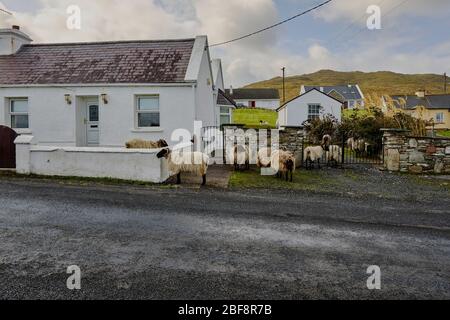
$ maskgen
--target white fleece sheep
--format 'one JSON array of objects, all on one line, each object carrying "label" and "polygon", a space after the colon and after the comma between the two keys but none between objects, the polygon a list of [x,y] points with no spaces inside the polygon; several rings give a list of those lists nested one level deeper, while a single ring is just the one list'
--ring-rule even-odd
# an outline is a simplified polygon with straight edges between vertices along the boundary
[{"label": "white fleece sheep", "polygon": [[166,158],[168,161],[168,168],[171,173],[177,176],[177,184],[181,184],[181,173],[193,173],[197,175],[202,176],[203,180],[202,186],[206,184],[206,176],[208,169],[210,157],[205,154],[200,152],[188,152],[176,151],[174,152],[167,148],[159,152],[157,156],[159,158]]},{"label": "white fleece sheep", "polygon": [[246,167],[247,171],[250,167],[250,152],[248,146],[242,145],[235,145],[229,154],[229,163],[233,163],[235,167],[235,170],[238,170],[241,165],[245,165],[245,169]]},{"label": "white fleece sheep", "polygon": [[306,161],[307,167],[311,168],[314,163],[317,162],[319,169],[320,167],[320,160],[323,158],[324,154],[324,150],[322,146],[312,146],[314,147],[309,147],[305,148],[304,153],[304,160]]},{"label": "white fleece sheep", "polygon": [[290,181],[293,182],[293,174],[296,168],[295,157],[291,152],[280,150],[276,150],[272,152],[271,161],[271,165],[272,169],[276,170],[278,177],[283,178],[284,174],[287,182],[289,179],[289,173],[290,175]]},{"label": "white fleece sheep", "polygon": [[329,145],[329,151],[326,152],[326,156],[328,163],[329,164],[333,162],[336,165],[342,161],[342,148],[339,146],[335,145],[331,145],[330,147]]},{"label": "white fleece sheep", "polygon": [[258,167],[263,168],[269,168],[271,165],[271,160],[272,152],[271,148],[261,148],[258,152],[258,158],[257,163]]}]

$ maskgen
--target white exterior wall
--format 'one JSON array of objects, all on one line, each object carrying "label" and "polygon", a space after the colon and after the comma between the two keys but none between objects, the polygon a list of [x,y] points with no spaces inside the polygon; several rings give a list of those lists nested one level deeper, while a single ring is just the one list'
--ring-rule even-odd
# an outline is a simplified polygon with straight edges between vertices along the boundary
[{"label": "white exterior wall", "polygon": [[168,179],[169,175],[166,160],[157,159],[157,154],[160,150],[131,150],[116,148],[83,148],[69,147],[65,148],[40,146],[31,144],[32,138],[21,136],[16,141],[17,171],[20,174],[34,174],[48,176],[86,177],[93,178],[108,178],[137,181],[142,181],[160,183]]},{"label": "white exterior wall", "polygon": [[278,120],[280,126],[299,126],[308,120],[308,105],[313,104],[320,104],[322,107],[322,115],[331,114],[340,122],[342,118],[342,104],[335,100],[318,91],[314,90],[290,102],[278,112]]},{"label": "white exterior wall", "polygon": [[249,105],[250,101],[256,101],[256,108],[260,108],[264,109],[275,110],[279,108],[280,106],[280,100],[247,100],[249,99],[245,100],[235,100],[235,101],[238,105],[241,104],[245,106],[245,107],[249,107]]},{"label": "white exterior wall", "polygon": [[[29,120],[30,130],[18,130],[18,133],[34,135],[36,142],[40,144],[66,146],[76,146],[77,139],[76,134],[76,128],[78,123],[76,115],[81,106],[82,100],[78,97],[97,97],[99,101],[100,123],[100,146],[124,146],[126,141],[136,138],[151,140],[157,140],[163,138],[169,141],[174,130],[181,128],[194,132],[196,90],[193,84],[184,87],[166,86],[119,86],[97,87],[64,87],[59,88],[39,87],[17,88],[0,88],[0,124],[9,125],[9,109],[8,98],[27,97],[29,108]],[[137,129],[135,117],[135,100],[137,95],[159,95],[160,106],[161,128]],[[65,101],[64,94],[72,94],[72,104],[68,105]],[[106,93],[108,97],[108,104],[103,104],[100,97],[101,93]],[[212,103],[209,108],[214,111]]]},{"label": "white exterior wall", "polygon": [[214,126],[218,125],[216,121],[216,107],[217,96],[214,94],[213,85],[212,71],[210,61],[209,52],[206,48],[203,53],[198,75],[197,79],[196,98],[196,107],[197,105],[196,119],[202,121],[204,127],[210,126]]}]

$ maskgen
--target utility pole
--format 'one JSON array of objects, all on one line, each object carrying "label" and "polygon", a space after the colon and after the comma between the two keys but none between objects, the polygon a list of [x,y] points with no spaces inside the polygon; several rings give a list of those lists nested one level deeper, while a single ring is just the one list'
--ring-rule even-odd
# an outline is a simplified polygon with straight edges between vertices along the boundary
[{"label": "utility pole", "polygon": [[285,103],[286,99],[285,81],[285,72],[286,68],[284,67],[281,69],[283,73],[283,84],[282,82],[283,90],[283,103]]},{"label": "utility pole", "polygon": [[444,73],[444,92],[446,95],[447,91],[447,75],[448,74]]}]

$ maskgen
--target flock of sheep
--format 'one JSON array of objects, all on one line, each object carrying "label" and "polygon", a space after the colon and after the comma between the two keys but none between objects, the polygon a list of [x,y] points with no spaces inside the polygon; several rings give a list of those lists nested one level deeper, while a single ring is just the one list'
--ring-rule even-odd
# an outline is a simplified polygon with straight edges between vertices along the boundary
[{"label": "flock of sheep", "polygon": [[[131,149],[162,149],[156,157],[167,159],[169,171],[177,176],[177,184],[181,184],[181,173],[193,173],[202,177],[202,185],[206,185],[206,177],[210,160],[209,156],[201,152],[177,152],[170,149],[168,143],[164,140],[160,140],[156,142],[140,140],[136,139],[126,143],[126,148]],[[277,177],[292,182],[294,173],[296,169],[296,158],[293,153],[285,150],[266,148],[261,148],[257,154],[257,166],[260,168],[270,168],[277,172]],[[319,146],[310,146],[303,149],[303,159],[306,165],[306,169],[312,169],[316,163],[319,169],[324,158],[329,166],[337,167],[342,162],[343,154],[343,150],[341,146],[332,144],[332,139],[330,135],[325,135]],[[245,145],[235,145],[227,154],[227,164],[234,164],[235,170],[239,170],[243,166],[249,171],[251,159],[249,147]],[[357,153],[366,152],[370,146],[365,140],[350,138],[347,142],[347,147],[351,150]]]}]

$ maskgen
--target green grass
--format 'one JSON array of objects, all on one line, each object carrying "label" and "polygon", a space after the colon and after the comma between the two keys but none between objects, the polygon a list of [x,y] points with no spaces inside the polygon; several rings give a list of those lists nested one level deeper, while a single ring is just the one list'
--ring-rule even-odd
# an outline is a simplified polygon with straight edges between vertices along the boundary
[{"label": "green grass", "polygon": [[[236,124],[240,124],[244,125],[249,128],[275,128],[278,116],[276,112],[271,110],[259,109],[236,109],[233,113],[233,122]],[[259,121],[267,121],[269,124],[269,126],[261,126]]]},{"label": "green grass", "polygon": [[437,135],[443,137],[450,138],[450,130],[446,130],[448,131],[441,131],[437,133]]},{"label": "green grass", "polygon": [[322,171],[312,171],[300,170],[295,172],[294,177],[294,182],[287,182],[284,180],[279,179],[274,176],[262,176],[259,168],[253,168],[248,171],[235,171],[232,175],[230,181],[230,188],[257,189],[282,189],[297,190],[330,192],[334,190],[336,186],[336,182],[326,177]]}]

